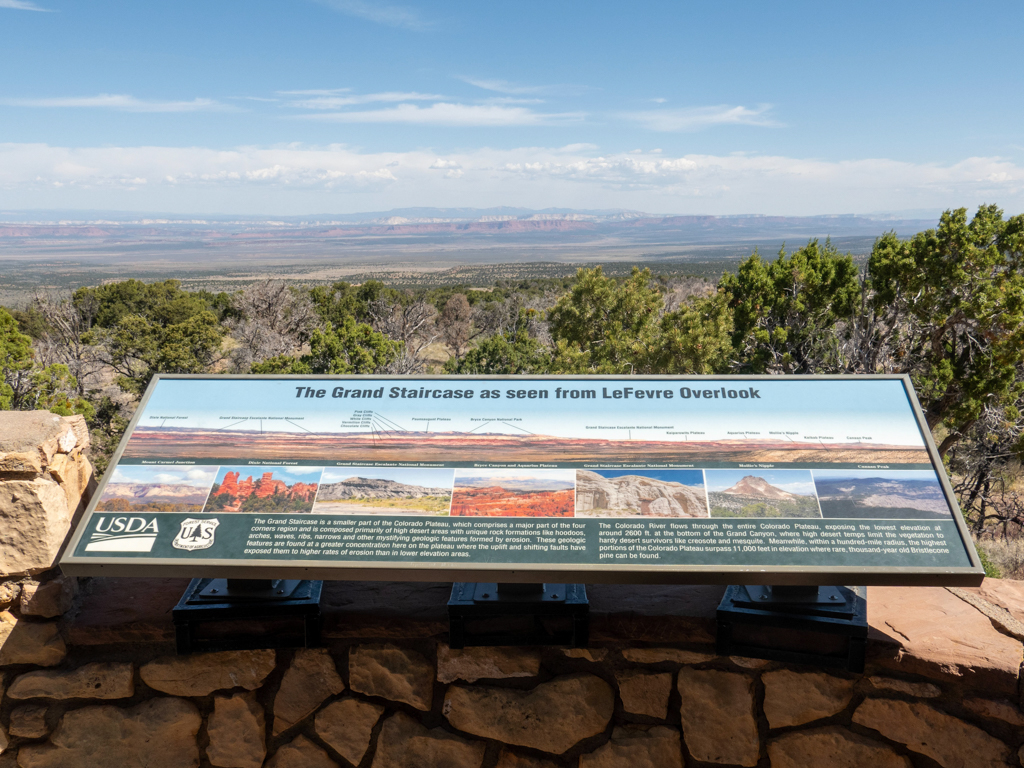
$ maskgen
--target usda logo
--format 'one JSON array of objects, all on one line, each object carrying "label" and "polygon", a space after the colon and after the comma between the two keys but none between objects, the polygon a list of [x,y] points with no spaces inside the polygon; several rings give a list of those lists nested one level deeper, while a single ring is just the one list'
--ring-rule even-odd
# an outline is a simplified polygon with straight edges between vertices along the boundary
[{"label": "usda logo", "polygon": [[148,519],[141,517],[115,516],[103,516],[98,518],[84,551],[93,552],[150,552],[157,537],[158,527],[156,518]]}]

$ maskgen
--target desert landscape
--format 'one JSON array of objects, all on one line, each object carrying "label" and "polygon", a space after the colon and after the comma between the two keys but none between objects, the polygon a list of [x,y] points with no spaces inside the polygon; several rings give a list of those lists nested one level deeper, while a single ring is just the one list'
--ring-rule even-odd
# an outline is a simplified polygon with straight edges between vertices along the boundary
[{"label": "desert landscape", "polygon": [[[769,477],[754,475],[746,475],[727,488],[722,488],[723,481],[733,480],[736,472],[707,470],[708,495],[711,517],[762,518],[818,518],[822,516],[814,494],[809,471],[785,470],[771,472]],[[780,482],[781,478],[792,484],[798,483],[809,489],[809,493],[792,492],[772,484],[769,480]]]},{"label": "desert landscape", "polygon": [[457,471],[452,495],[451,516],[497,516],[572,517],[574,513],[574,491],[575,479],[571,470],[557,470],[526,475],[510,471],[494,470],[490,471],[466,470],[461,474]]},{"label": "desert landscape", "polygon": [[576,470],[576,517],[709,517],[703,482],[703,473],[699,470],[686,470],[657,473],[672,476],[675,480],[667,480],[640,472],[632,474],[583,470]]},{"label": "desert landscape", "polygon": [[949,519],[951,513],[941,487],[934,474],[930,472],[889,472],[873,471],[847,472],[816,471],[814,478],[823,517],[834,518],[933,519]]},{"label": "desert landscape", "polygon": [[[446,486],[430,487],[403,482],[397,479],[374,477],[351,476],[333,483],[328,470],[319,489],[313,510],[315,514],[390,513],[447,515],[451,504],[450,478]],[[439,478],[443,476],[451,477],[451,470],[434,472]],[[405,473],[400,469],[393,471],[396,478],[404,477]]]},{"label": "desert landscape", "polygon": [[330,433],[264,432],[249,430],[215,430],[175,427],[136,427],[125,450],[125,457],[153,459],[198,458],[236,460],[275,459],[353,461],[408,461],[412,456],[422,461],[463,461],[514,462],[545,461],[578,462],[602,459],[627,462],[690,460],[710,455],[721,461],[789,463],[801,462],[927,464],[930,460],[924,447],[860,443],[824,444],[775,440],[663,441],[590,439],[584,438],[570,439],[543,435],[448,432]]},{"label": "desert landscape", "polygon": [[214,475],[214,467],[208,470],[196,469],[184,471],[177,467],[148,466],[118,468],[106,487],[96,507],[96,511],[121,512],[178,512],[197,513],[201,511],[207,498]]}]

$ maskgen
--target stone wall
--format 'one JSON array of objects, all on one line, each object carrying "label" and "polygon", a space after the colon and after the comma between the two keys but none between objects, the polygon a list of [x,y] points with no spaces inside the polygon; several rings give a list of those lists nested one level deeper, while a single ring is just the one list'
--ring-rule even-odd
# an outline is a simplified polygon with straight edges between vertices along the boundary
[{"label": "stone wall", "polygon": [[688,766],[973,768],[1024,763],[1024,691],[1021,684],[1024,582],[989,581],[976,590],[869,588],[870,633],[866,673],[852,674],[714,654],[714,613],[723,588],[591,586],[592,643],[589,648],[448,648],[445,613],[450,584],[325,583],[323,647],[175,655],[170,611],[189,582],[178,579],[64,579],[52,567],[72,518],[88,495],[91,474],[82,452],[88,443],[83,423],[47,416],[33,422],[45,437],[32,449],[0,435],[0,606],[0,768],[108,768],[112,766],[254,768],[403,767],[492,768],[666,768]]}]

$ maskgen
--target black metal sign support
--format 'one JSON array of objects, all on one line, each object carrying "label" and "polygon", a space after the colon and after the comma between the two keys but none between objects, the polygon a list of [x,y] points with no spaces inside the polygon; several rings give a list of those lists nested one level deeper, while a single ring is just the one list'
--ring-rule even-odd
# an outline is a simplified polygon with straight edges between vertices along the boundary
[{"label": "black metal sign support", "polygon": [[171,614],[175,627],[177,652],[182,655],[198,651],[290,647],[311,647],[319,644],[321,627],[320,600],[323,581],[270,579],[222,579],[194,578]]},{"label": "black metal sign support", "polygon": [[584,584],[523,584],[463,582],[454,584],[448,607],[450,630],[449,647],[525,645],[565,645],[575,647],[586,647],[589,637],[589,605]]},{"label": "black metal sign support", "polygon": [[728,587],[717,611],[717,651],[719,655],[735,655],[845,669],[854,672],[863,672],[866,651],[867,625],[865,587],[749,586],[733,585]]}]

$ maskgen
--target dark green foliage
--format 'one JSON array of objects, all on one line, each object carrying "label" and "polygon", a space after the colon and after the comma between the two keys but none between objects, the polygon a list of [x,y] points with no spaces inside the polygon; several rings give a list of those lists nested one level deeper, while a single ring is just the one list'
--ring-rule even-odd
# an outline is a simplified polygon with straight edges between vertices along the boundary
[{"label": "dark green foliage", "polygon": [[338,328],[328,324],[326,328],[314,330],[310,340],[310,353],[299,358],[279,356],[252,366],[252,373],[333,374],[367,374],[381,371],[397,358],[401,351],[402,345],[375,331],[368,325],[356,322],[353,317],[347,317]]},{"label": "dark green foliage", "polygon": [[807,246],[789,255],[781,250],[775,261],[767,262],[756,252],[741,264],[736,275],[725,274],[718,286],[731,295],[734,316],[733,345],[741,352],[743,369],[752,372],[813,373],[821,354],[817,346],[823,330],[832,328],[837,322],[852,317],[860,292],[857,269],[851,256],[841,254],[827,241],[823,246],[813,239]]},{"label": "dark green foliage", "polygon": [[461,358],[450,358],[445,365],[445,372],[455,374],[488,374],[499,375],[534,374],[549,373],[551,366],[551,356],[543,344],[530,336],[527,329],[530,321],[529,312],[520,309],[517,323],[504,332],[493,335],[485,339]]}]

